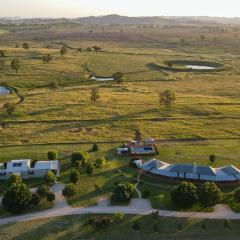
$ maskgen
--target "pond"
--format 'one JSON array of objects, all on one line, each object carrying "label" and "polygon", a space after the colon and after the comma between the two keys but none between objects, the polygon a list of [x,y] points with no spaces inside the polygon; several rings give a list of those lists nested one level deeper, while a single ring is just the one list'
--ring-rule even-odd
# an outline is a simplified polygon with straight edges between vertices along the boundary
[{"label": "pond", "polygon": [[100,81],[112,81],[115,79],[112,77],[103,77],[93,76],[92,75],[91,80]]},{"label": "pond", "polygon": [[198,70],[213,70],[217,68],[211,66],[197,65],[183,65],[189,69]]},{"label": "pond", "polygon": [[6,94],[10,94],[10,90],[4,87],[0,86],[0,95]]}]

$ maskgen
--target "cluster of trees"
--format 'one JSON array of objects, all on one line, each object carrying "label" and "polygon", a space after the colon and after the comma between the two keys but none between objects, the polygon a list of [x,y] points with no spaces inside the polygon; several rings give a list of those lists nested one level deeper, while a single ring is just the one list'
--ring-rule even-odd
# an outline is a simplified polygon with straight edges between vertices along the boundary
[{"label": "cluster of trees", "polygon": [[24,212],[24,211],[34,207],[38,206],[41,200],[41,197],[45,196],[46,197],[48,201],[52,202],[55,198],[55,194],[50,192],[48,186],[43,186],[39,188],[38,189],[36,193],[32,193],[26,184],[24,184],[22,180],[19,176],[15,175],[11,175],[8,181],[8,187],[3,197],[2,204],[3,208],[7,211],[16,214]]},{"label": "cluster of trees", "polygon": [[213,206],[214,205],[220,202],[220,201],[222,197],[222,193],[218,186],[213,182],[207,182],[197,187],[196,185],[190,182],[183,182],[178,185],[173,187],[171,190],[171,197],[172,201],[176,207],[183,209],[190,208],[196,203],[200,203],[205,207]]},{"label": "cluster of trees", "polygon": [[111,200],[115,202],[126,202],[130,201],[130,199],[134,197],[136,193],[136,191],[134,185],[130,183],[124,182],[118,182],[120,183],[116,183],[116,184],[111,197]]}]

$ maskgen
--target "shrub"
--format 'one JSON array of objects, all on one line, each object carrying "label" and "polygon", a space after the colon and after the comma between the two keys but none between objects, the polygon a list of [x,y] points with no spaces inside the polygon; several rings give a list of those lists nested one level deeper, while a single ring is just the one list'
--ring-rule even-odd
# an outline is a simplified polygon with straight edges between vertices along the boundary
[{"label": "shrub", "polygon": [[197,189],[195,185],[193,183],[189,182],[183,182],[178,185],[173,187],[171,190],[171,197],[173,204],[179,208],[189,208],[193,206],[197,199]]},{"label": "shrub", "polygon": [[96,160],[95,164],[97,168],[100,168],[106,164],[106,159],[103,157],[101,157],[97,159]]},{"label": "shrub", "polygon": [[92,147],[92,152],[95,152],[99,150],[99,148],[97,144],[95,142]]},{"label": "shrub", "polygon": [[80,161],[82,165],[85,165],[87,162],[89,158],[89,154],[86,152],[82,152],[81,150],[80,152],[76,152],[72,153],[71,160],[71,161],[73,165],[76,161]]},{"label": "shrub", "polygon": [[78,170],[74,169],[72,169],[70,173],[70,181],[75,184],[79,181],[80,177],[80,174]]},{"label": "shrub", "polygon": [[139,160],[139,158],[131,158],[130,161],[130,166],[133,168],[137,168],[137,166],[135,162],[137,160]]},{"label": "shrub", "polygon": [[65,186],[65,187],[62,192],[65,197],[69,197],[73,196],[77,193],[77,189],[75,185],[76,184],[71,183],[66,185]]},{"label": "shrub", "polygon": [[132,226],[133,229],[136,230],[140,230],[140,225],[138,221],[135,221]]},{"label": "shrub", "polygon": [[151,193],[149,189],[144,189],[142,195],[143,198],[148,198],[149,197]]},{"label": "shrub", "polygon": [[113,201],[120,202],[126,202],[130,200],[130,199],[134,197],[135,193],[135,188],[133,184],[128,183],[124,183],[120,182],[121,183],[116,184],[114,191],[113,189],[112,199]]},{"label": "shrub", "polygon": [[13,174],[9,177],[8,181],[8,185],[11,186],[13,184],[18,184],[22,183],[22,180],[20,176]]},{"label": "shrub", "polygon": [[214,156],[213,154],[209,156],[209,161],[212,163],[214,163],[216,159],[215,154]]},{"label": "shrub", "polygon": [[14,213],[20,213],[29,208],[31,205],[32,194],[26,184],[22,183],[15,183],[11,185],[5,193],[2,202],[3,208],[8,211]]},{"label": "shrub", "polygon": [[102,186],[98,185],[100,184],[95,184],[94,186],[96,191],[98,191],[98,192],[102,190]]},{"label": "shrub", "polygon": [[56,160],[58,157],[58,153],[55,151],[50,151],[46,154],[48,155],[48,160]]},{"label": "shrub", "polygon": [[23,43],[22,46],[24,49],[29,49],[30,47],[28,43]]},{"label": "shrub", "polygon": [[49,192],[50,191],[50,187],[48,185],[44,185],[37,188],[37,194],[41,197],[47,196],[47,195]]},{"label": "shrub", "polygon": [[115,222],[121,222],[123,220],[125,215],[122,213],[115,213],[114,218]]},{"label": "shrub", "polygon": [[49,185],[54,185],[56,181],[56,177],[54,173],[52,171],[48,171],[47,173],[46,171],[45,178],[45,182]]},{"label": "shrub", "polygon": [[86,173],[90,176],[91,174],[92,176],[95,170],[93,163],[89,161],[86,165]]},{"label": "shrub", "polygon": [[233,196],[234,198],[237,202],[240,202],[240,188],[237,188],[234,192]]},{"label": "shrub", "polygon": [[53,192],[49,192],[47,195],[47,201],[51,202],[55,200],[55,194]]},{"label": "shrub", "polygon": [[205,206],[212,206],[218,203],[221,199],[222,194],[221,191],[215,183],[211,182],[207,182],[197,188],[197,193],[200,203]]},{"label": "shrub", "polygon": [[33,193],[31,198],[30,205],[34,207],[35,207],[39,205],[41,199],[39,195],[35,193]]}]

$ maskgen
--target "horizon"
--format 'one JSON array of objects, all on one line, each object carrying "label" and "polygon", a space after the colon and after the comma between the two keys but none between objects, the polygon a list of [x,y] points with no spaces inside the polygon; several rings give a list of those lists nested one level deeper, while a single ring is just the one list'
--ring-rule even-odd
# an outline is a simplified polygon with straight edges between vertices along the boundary
[{"label": "horizon", "polygon": [[82,0],[35,0],[34,2],[30,0],[8,0],[7,2],[1,3],[0,16],[7,18],[15,17],[26,18],[73,18],[93,16],[117,15],[133,17],[157,17],[155,16],[164,17],[220,17],[235,18],[240,17],[239,9],[240,5],[238,0],[219,1],[215,0],[203,0],[200,2],[195,2],[191,0],[182,0],[181,2],[174,0],[169,0],[167,3],[162,0],[122,0],[121,3],[110,0],[103,0],[100,2],[97,0],[89,0],[86,2]]}]

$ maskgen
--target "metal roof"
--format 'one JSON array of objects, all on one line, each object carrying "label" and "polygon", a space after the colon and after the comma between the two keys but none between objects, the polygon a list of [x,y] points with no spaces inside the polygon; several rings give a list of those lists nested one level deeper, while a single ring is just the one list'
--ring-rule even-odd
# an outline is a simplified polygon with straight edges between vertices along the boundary
[{"label": "metal roof", "polygon": [[223,167],[221,170],[228,175],[235,175],[240,173],[240,171],[236,168],[233,166],[226,166],[228,167]]},{"label": "metal roof", "polygon": [[194,165],[186,164],[174,164],[176,165],[172,165],[171,169],[170,167],[170,172],[183,173],[193,173]]},{"label": "metal roof", "polygon": [[214,176],[216,175],[214,169],[208,166],[197,166],[196,168],[196,172],[197,174],[206,175]]}]

